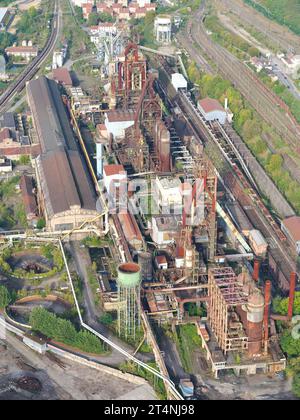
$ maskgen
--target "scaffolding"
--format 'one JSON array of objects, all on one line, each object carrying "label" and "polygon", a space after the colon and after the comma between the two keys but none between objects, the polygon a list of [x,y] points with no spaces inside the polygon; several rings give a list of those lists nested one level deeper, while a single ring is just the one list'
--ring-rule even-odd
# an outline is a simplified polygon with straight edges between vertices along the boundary
[{"label": "scaffolding", "polygon": [[140,285],[136,287],[129,288],[123,287],[119,285],[118,290],[118,332],[120,337],[124,337],[125,340],[130,339],[135,340],[136,337],[141,325],[140,289]]},{"label": "scaffolding", "polygon": [[243,293],[243,286],[239,282],[232,268],[224,267],[226,268],[218,268],[210,269],[208,278],[209,292],[209,321],[211,328],[215,335],[219,345],[225,354],[231,351],[244,351],[248,349],[248,338],[245,332],[242,324],[236,311],[237,308],[247,304],[248,300]]},{"label": "scaffolding", "polygon": [[118,300],[119,304],[118,309],[118,329],[119,335],[127,340],[128,339],[135,340],[137,333],[140,328],[141,316],[141,298],[140,294],[141,284],[141,269],[139,265],[134,263],[122,263],[118,269],[118,278],[117,282],[118,288]]},{"label": "scaffolding", "polygon": [[[193,189],[194,214],[197,214],[197,208],[199,205],[203,205],[204,211],[202,219],[197,218],[197,225],[194,224],[194,236],[197,243],[197,237],[202,238],[203,234],[207,235],[207,258],[209,262],[214,263],[216,253],[217,213],[216,207],[217,203],[217,176],[211,162],[205,157],[201,156],[195,158],[194,171],[194,175],[195,181]],[[200,179],[201,183],[198,182]]]},{"label": "scaffolding", "polygon": [[124,61],[119,61],[117,64],[118,68],[117,87],[116,86],[117,103],[125,109],[134,108],[146,83],[147,71],[146,59],[143,55],[139,53],[137,44],[129,43],[124,52]]}]

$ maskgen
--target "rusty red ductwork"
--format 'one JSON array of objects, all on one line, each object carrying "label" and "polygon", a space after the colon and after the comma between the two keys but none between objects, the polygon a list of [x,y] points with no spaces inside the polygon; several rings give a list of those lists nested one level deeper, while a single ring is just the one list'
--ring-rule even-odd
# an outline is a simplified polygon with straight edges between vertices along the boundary
[{"label": "rusty red ductwork", "polygon": [[257,260],[255,260],[254,263],[253,277],[253,279],[256,283],[257,282],[259,281],[260,267],[260,262]]},{"label": "rusty red ductwork", "polygon": [[293,316],[293,309],[295,297],[295,290],[296,288],[297,274],[294,272],[291,273],[290,282],[290,291],[289,295],[288,314],[288,319],[291,320]]},{"label": "rusty red ductwork", "polygon": [[271,289],[272,285],[270,280],[267,280],[265,286],[265,299],[264,318],[264,340],[265,352],[266,354],[268,349],[269,331],[269,316],[271,300]]}]

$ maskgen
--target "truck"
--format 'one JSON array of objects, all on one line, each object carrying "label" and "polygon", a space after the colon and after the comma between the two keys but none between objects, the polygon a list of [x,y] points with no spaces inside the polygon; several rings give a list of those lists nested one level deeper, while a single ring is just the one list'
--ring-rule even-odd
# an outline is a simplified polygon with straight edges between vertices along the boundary
[{"label": "truck", "polygon": [[194,394],[194,386],[190,378],[183,378],[185,379],[181,379],[179,383],[179,388],[182,394],[185,399],[189,399],[193,398]]}]

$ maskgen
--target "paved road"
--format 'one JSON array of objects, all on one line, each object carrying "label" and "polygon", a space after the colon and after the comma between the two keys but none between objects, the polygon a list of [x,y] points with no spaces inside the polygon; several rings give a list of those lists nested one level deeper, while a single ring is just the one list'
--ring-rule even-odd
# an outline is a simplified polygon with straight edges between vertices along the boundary
[{"label": "paved road", "polygon": [[[84,293],[85,321],[89,326],[115,343],[131,354],[133,354],[135,349],[134,349],[114,335],[112,331],[98,321],[102,313],[100,309],[96,306],[92,290],[89,284],[87,268],[91,266],[92,264],[89,254],[86,248],[80,248],[80,242],[72,241],[70,244],[70,248],[76,267],[77,272],[84,284]],[[122,363],[127,360],[126,357],[120,354],[117,350],[113,350],[110,356],[103,358],[103,363],[113,366],[118,366]],[[136,357],[145,362],[154,359],[151,355],[140,354]]]},{"label": "paved road", "polygon": [[[8,346],[9,356],[2,352],[2,357],[0,367],[2,374],[6,372],[10,373],[8,380],[13,377],[26,375],[36,377],[42,382],[43,388],[43,393],[41,397],[44,399],[77,400],[108,400],[123,399],[144,400],[155,399],[155,393],[149,384],[137,385],[120,378],[81,365],[62,358],[57,359],[63,363],[56,363],[54,359],[49,355],[42,356],[36,353],[23,344],[19,339],[8,333],[5,342]],[[7,359],[8,366],[3,368]],[[19,396],[23,396],[20,390]]]},{"label": "paved road", "polygon": [[164,360],[170,376],[175,383],[179,383],[180,379],[188,377],[188,374],[184,371],[178,352],[176,345],[159,327],[152,327],[155,331],[158,343],[160,349],[164,354]]}]

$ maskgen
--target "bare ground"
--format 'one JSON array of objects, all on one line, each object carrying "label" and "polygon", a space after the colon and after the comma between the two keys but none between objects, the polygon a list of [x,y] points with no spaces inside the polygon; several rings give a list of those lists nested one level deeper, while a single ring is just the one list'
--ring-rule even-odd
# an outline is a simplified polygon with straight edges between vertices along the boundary
[{"label": "bare ground", "polygon": [[104,400],[127,399],[142,399],[146,400],[155,398],[154,392],[149,385],[136,385],[127,381],[95,370],[66,360],[47,356],[40,356],[29,349],[17,338],[9,334],[5,341],[0,340],[0,400]]}]

